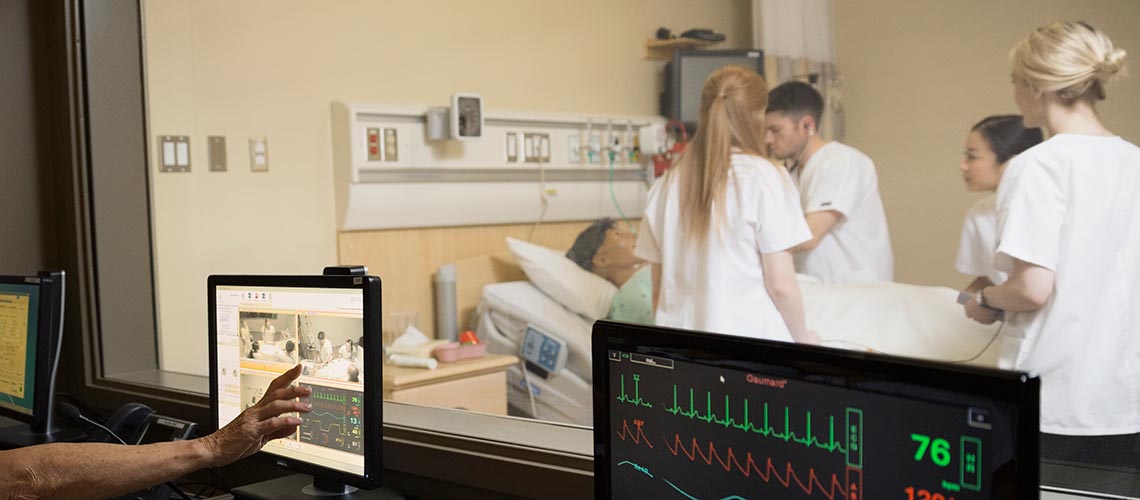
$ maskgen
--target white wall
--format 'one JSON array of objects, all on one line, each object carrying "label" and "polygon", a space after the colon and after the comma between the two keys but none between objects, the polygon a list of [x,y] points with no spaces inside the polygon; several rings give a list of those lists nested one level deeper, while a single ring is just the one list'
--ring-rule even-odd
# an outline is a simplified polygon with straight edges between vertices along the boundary
[{"label": "white wall", "polygon": [[[192,173],[152,175],[152,194],[161,358],[163,369],[194,374],[206,374],[206,276],[221,273],[315,273],[337,259],[331,160],[330,115],[332,101],[388,102],[421,105],[444,104],[454,91],[481,92],[490,108],[536,111],[640,115],[656,115],[661,63],[643,60],[643,43],[661,25],[678,32],[691,27],[708,27],[728,34],[724,49],[750,45],[748,0],[589,0],[571,1],[489,0],[364,1],[311,2],[298,0],[145,0],[144,6],[150,137],[152,148],[158,135],[191,135]],[[207,135],[226,135],[229,172],[207,172]],[[249,172],[248,137],[268,136],[270,172]]]}]

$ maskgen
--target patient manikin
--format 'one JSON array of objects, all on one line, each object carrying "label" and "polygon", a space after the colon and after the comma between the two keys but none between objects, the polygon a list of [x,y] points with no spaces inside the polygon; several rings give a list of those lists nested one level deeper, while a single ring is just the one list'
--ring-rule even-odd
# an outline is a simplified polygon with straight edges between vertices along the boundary
[{"label": "patient manikin", "polygon": [[608,318],[620,321],[649,324],[653,324],[651,267],[646,262],[634,255],[637,236],[628,225],[609,218],[598,219],[579,234],[566,256],[584,269],[606,279],[618,287],[619,291],[614,297]]}]

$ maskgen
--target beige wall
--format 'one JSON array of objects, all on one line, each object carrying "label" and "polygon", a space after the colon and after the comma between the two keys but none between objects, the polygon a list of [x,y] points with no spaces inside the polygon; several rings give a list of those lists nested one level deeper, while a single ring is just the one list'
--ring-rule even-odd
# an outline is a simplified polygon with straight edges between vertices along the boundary
[{"label": "beige wall", "polygon": [[[968,127],[988,114],[1016,113],[1010,82],[1008,52],[1015,42],[1037,26],[1060,19],[1082,19],[1105,31],[1117,45],[1128,50],[1134,74],[1140,71],[1135,61],[1140,53],[1140,33],[1135,26],[1140,17],[1140,3],[1133,0],[973,0],[953,1],[878,0],[873,2],[835,1],[836,58],[845,76],[843,91],[847,113],[847,142],[867,152],[876,161],[896,257],[896,279],[900,281],[963,287],[969,280],[952,269],[964,211],[981,196],[965,192],[958,168]],[[1108,127],[1132,142],[1140,142],[1140,77],[1131,77],[1108,88],[1109,100],[1099,108]]]},{"label": "beige wall", "polygon": [[[191,135],[192,173],[153,175],[153,208],[162,364],[166,370],[206,374],[206,275],[218,273],[313,273],[338,260],[331,162],[330,103],[336,100],[443,105],[454,91],[481,92],[490,108],[536,111],[645,115],[656,114],[661,64],[643,60],[643,42],[661,25],[677,30],[705,26],[728,34],[725,49],[751,45],[748,0],[591,0],[561,1],[500,0],[356,1],[148,0],[144,2],[151,144],[159,134]],[[229,172],[211,174],[205,166],[207,135],[227,137]],[[270,172],[250,173],[247,138],[260,135],[268,137]]]}]

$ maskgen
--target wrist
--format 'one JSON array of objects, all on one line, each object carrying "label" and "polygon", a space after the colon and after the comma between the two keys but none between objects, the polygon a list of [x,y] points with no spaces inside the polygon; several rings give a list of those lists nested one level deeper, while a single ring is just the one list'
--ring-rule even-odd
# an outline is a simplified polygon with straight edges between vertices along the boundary
[{"label": "wrist", "polygon": [[988,301],[987,302],[985,291],[993,287],[991,286],[989,287],[984,287],[977,292],[976,298],[976,302],[981,306],[988,309],[995,310],[1000,310],[995,307]]},{"label": "wrist", "polygon": [[213,435],[209,435],[201,438],[187,441],[186,442],[193,445],[191,449],[193,463],[200,464],[200,468],[215,467],[221,465],[217,463],[220,454]]}]

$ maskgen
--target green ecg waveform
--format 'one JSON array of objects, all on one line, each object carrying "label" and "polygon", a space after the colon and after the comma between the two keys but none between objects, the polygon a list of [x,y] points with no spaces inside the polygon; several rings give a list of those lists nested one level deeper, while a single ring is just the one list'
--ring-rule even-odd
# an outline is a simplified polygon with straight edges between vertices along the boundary
[{"label": "green ecg waveform", "polygon": [[326,393],[320,393],[314,391],[310,397],[314,399],[323,400],[342,403],[346,402],[346,398],[344,394]]},{"label": "green ecg waveform", "polygon": [[642,399],[639,394],[639,387],[640,375],[635,374],[633,375],[634,387],[634,397],[631,398],[625,391],[625,378],[623,374],[621,377],[621,395],[616,398],[617,401],[652,408],[652,404]]},{"label": "green ecg waveform", "polygon": [[835,429],[834,416],[828,416],[828,438],[825,442],[812,435],[811,411],[807,411],[805,420],[806,424],[802,438],[791,428],[790,409],[784,406],[783,432],[779,431],[769,423],[769,407],[767,403],[763,403],[763,426],[758,426],[750,420],[748,399],[744,399],[743,408],[743,419],[739,421],[732,417],[730,397],[725,394],[723,416],[719,416],[713,411],[711,393],[706,393],[706,408],[703,415],[696,407],[693,388],[689,392],[689,408],[685,410],[678,405],[677,386],[674,385],[672,406],[664,409],[669,413],[703,421],[709,424],[721,425],[727,428],[731,427],[742,431],[755,433],[763,436],[814,447],[834,453],[847,454],[847,448],[835,439]]}]

